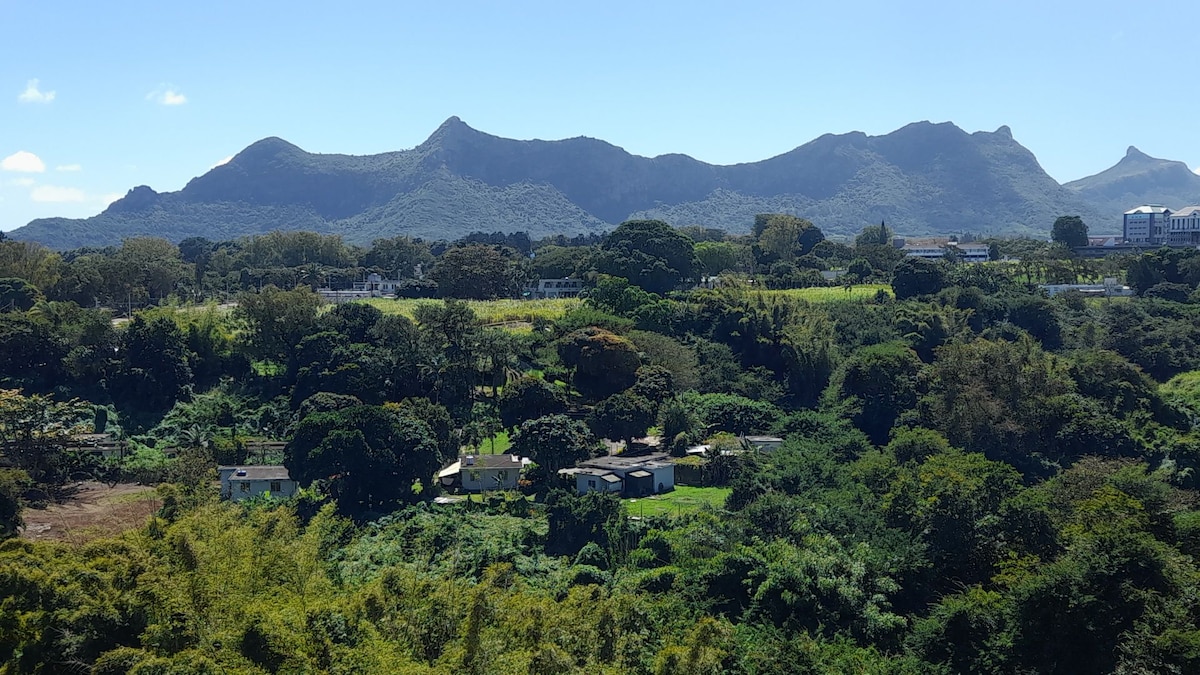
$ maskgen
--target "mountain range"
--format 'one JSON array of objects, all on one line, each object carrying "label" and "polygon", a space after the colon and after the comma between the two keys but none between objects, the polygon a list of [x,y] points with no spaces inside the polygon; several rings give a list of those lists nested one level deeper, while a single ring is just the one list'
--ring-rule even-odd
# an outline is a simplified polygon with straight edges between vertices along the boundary
[{"label": "mountain range", "polygon": [[950,123],[917,122],[880,137],[857,132],[824,135],[781,155],[753,163],[714,166],[679,153],[641,158],[602,140],[583,137],[555,141],[506,139],[483,133],[453,116],[414,149],[364,156],[312,154],[279,138],[263,139],[174,192],[159,193],[146,186],[135,187],[97,216],[85,219],[41,218],[7,234],[60,249],[114,244],[129,236],[155,235],[178,241],[193,235],[222,240],[284,228],[336,233],[355,243],[402,234],[433,239],[453,239],[473,231],[527,231],[531,237],[604,231],[630,218],[659,218],[677,226],[698,224],[734,232],[748,232],[756,213],[785,212],[807,217],[829,234],[851,235],[868,224],[886,221],[895,231],[913,235],[964,232],[1044,235],[1058,215],[1079,214],[1098,231],[1119,230],[1119,212],[1146,199],[1136,195],[1161,195],[1160,201],[1200,201],[1199,179],[1181,163],[1152,159],[1134,150],[1112,170],[1062,186],[1044,172],[1034,155],[1015,140],[1007,126],[992,132],[968,133]]}]

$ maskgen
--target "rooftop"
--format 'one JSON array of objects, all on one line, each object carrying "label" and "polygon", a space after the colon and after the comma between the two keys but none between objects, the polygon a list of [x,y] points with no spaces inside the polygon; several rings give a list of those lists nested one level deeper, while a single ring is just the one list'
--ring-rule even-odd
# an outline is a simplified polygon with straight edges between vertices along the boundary
[{"label": "rooftop", "polygon": [[286,480],[291,480],[289,473],[286,467],[281,465],[266,465],[262,466],[226,467],[220,468],[232,468],[233,472],[229,477],[230,481]]},{"label": "rooftop", "polygon": [[484,468],[489,469],[520,468],[522,465],[521,459],[518,455],[506,454],[489,455],[477,454],[466,454],[460,456],[459,461],[460,466],[466,468]]},{"label": "rooftop", "polygon": [[1180,218],[1187,217],[1194,217],[1198,214],[1200,214],[1200,206],[1188,206],[1171,213],[1171,218],[1180,217]]},{"label": "rooftop", "polygon": [[667,453],[652,453],[638,456],[603,456],[578,463],[580,467],[608,470],[622,470],[669,462]]},{"label": "rooftop", "polygon": [[1161,205],[1142,205],[1125,212],[1125,215],[1143,214],[1162,213],[1170,213],[1170,209]]}]

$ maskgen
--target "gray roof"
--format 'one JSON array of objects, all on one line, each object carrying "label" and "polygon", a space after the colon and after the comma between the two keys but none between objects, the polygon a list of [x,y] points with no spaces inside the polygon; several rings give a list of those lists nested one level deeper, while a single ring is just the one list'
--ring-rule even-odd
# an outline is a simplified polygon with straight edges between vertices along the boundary
[{"label": "gray roof", "polygon": [[654,475],[648,471],[644,470],[637,470],[629,473],[628,476],[635,478],[645,478]]},{"label": "gray roof", "polygon": [[649,464],[666,462],[668,458],[667,453],[652,453],[638,456],[607,456],[590,459],[579,463],[580,467],[608,470],[624,470],[636,467],[642,467]]},{"label": "gray roof", "polygon": [[1195,217],[1200,210],[1200,206],[1188,206],[1171,213],[1171,217],[1174,218]]},{"label": "gray roof", "polygon": [[509,454],[486,455],[482,454],[466,454],[460,456],[459,461],[462,469],[477,469],[481,468],[488,469],[521,468],[522,465],[520,456]]},{"label": "gray roof", "polygon": [[270,465],[266,466],[256,466],[234,467],[234,471],[229,477],[230,481],[287,480],[291,480],[287,468],[280,465]]}]

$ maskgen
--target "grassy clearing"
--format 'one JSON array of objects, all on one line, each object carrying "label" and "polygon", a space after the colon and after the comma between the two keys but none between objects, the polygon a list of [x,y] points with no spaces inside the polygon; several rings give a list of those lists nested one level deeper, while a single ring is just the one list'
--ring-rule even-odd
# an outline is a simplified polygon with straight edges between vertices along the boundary
[{"label": "grassy clearing", "polygon": [[[575,298],[563,298],[561,299],[540,299],[530,300],[502,299],[487,301],[465,301],[483,324],[495,324],[521,322],[531,322],[538,318],[556,320],[569,310],[579,305],[582,301]],[[423,299],[398,299],[372,298],[359,301],[372,305],[386,314],[399,314],[412,318],[417,306],[423,304],[438,304],[441,300]]]},{"label": "grassy clearing", "polygon": [[728,496],[731,492],[731,488],[676,486],[672,492],[645,498],[633,498],[623,500],[630,516],[657,516],[661,515],[676,516],[698,512],[707,508],[722,509]]},{"label": "grassy clearing", "polygon": [[511,442],[507,431],[500,431],[495,436],[490,439],[483,441],[478,448],[473,451],[479,454],[504,454],[508,452],[511,447]]},{"label": "grassy clearing", "polygon": [[892,297],[893,293],[890,286],[885,284],[861,284],[852,286],[848,289],[841,287],[816,287],[797,289],[759,291],[765,295],[794,298],[817,304],[838,302],[871,300],[881,289]]}]

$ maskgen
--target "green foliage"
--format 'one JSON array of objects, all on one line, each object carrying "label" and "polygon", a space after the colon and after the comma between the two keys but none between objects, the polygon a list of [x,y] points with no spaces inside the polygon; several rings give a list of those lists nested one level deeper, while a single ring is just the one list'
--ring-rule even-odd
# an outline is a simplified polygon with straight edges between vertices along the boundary
[{"label": "green foliage", "polygon": [[349,513],[357,513],[414,499],[413,484],[429,480],[439,463],[436,440],[427,424],[398,412],[375,406],[356,406],[328,413],[318,413],[301,420],[288,447],[286,464],[293,479],[306,483],[323,480],[342,509]]},{"label": "green foliage", "polygon": [[925,295],[936,294],[945,287],[945,272],[941,264],[915,257],[907,257],[895,265],[892,280],[892,288],[897,299],[905,299]]},{"label": "green foliage", "polygon": [[558,356],[567,367],[575,369],[572,383],[583,395],[596,399],[604,398],[632,386],[641,361],[635,346],[627,339],[600,328],[591,327],[574,331],[557,342]]},{"label": "green foliage", "polygon": [[0,542],[16,535],[18,529],[24,524],[20,514],[23,505],[22,496],[23,492],[31,485],[31,481],[27,473],[18,469],[0,469]]},{"label": "green foliage", "polygon": [[1072,216],[1061,216],[1056,219],[1051,229],[1051,241],[1070,247],[1077,247],[1086,246],[1088,242],[1088,227],[1078,215]]},{"label": "green foliage", "polygon": [[576,462],[589,457],[596,443],[586,427],[580,422],[560,414],[555,414],[527,420],[520,424],[512,438],[512,452],[523,457],[530,457],[552,477],[559,469],[573,466]]},{"label": "green foliage", "polygon": [[522,276],[516,262],[496,247],[479,244],[450,248],[442,255],[431,276],[437,281],[439,295],[444,298],[485,300],[494,298],[511,296],[518,288]]},{"label": "green foliage", "polygon": [[523,376],[508,383],[500,395],[498,402],[500,418],[505,427],[511,428],[519,425],[523,421],[561,413],[566,409],[566,398],[561,388],[547,382],[541,378],[527,376]]},{"label": "green foliage", "polygon": [[902,414],[915,408],[918,397],[918,374],[923,364],[913,350],[901,344],[887,343],[860,348],[841,364],[833,376],[826,395],[832,403],[840,403],[848,407],[848,412],[857,426],[865,432],[875,444],[883,444],[896,421]]},{"label": "green foliage", "polygon": [[628,448],[634,438],[644,436],[656,419],[656,406],[650,401],[631,390],[615,394],[597,404],[588,419],[588,426],[596,436],[616,440],[623,440]]},{"label": "green foliage", "polygon": [[692,241],[663,222],[655,220],[634,220],[622,223],[606,239],[596,263],[599,272],[622,278],[652,293],[663,294],[673,289],[696,272],[697,264]]}]

